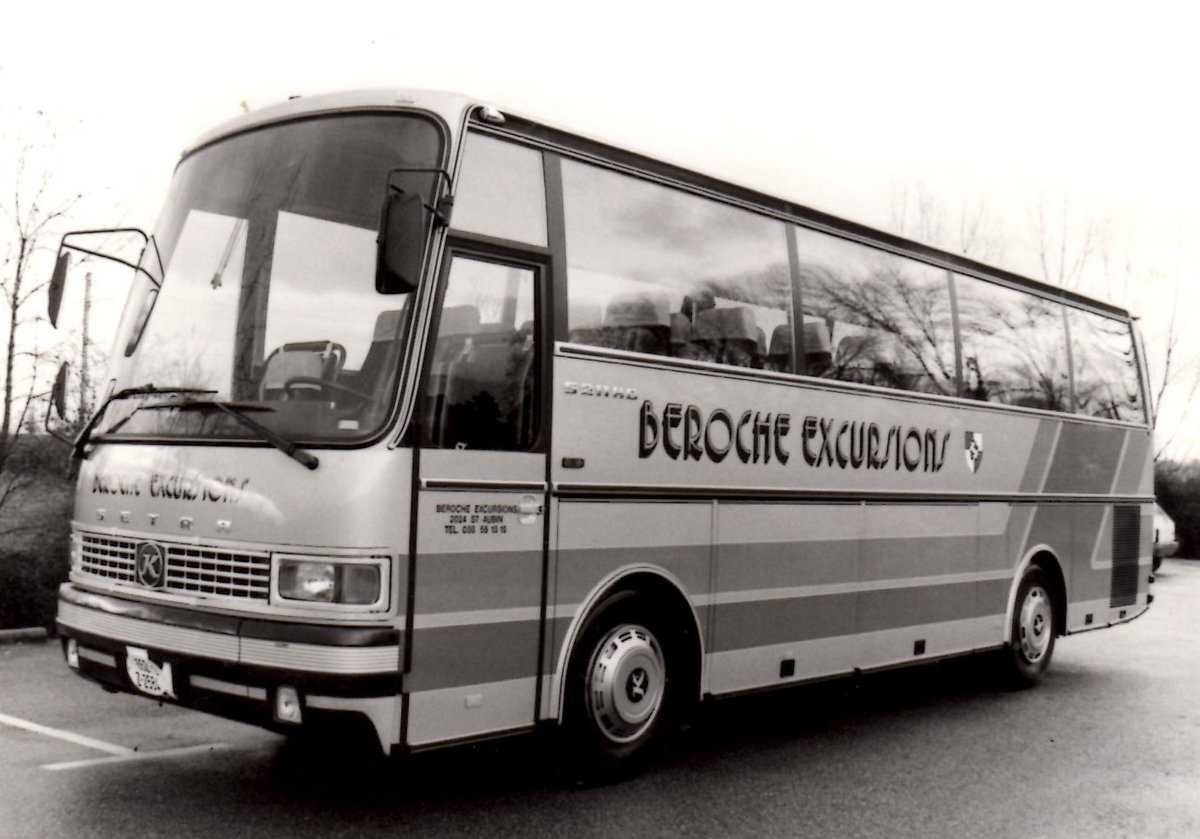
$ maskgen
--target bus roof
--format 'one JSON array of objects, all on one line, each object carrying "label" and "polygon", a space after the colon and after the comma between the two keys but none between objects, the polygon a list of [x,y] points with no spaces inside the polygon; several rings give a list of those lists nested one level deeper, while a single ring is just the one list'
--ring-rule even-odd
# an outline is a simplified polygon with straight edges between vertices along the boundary
[{"label": "bus roof", "polygon": [[[506,128],[548,144],[606,159],[618,160],[640,169],[680,182],[844,236],[857,239],[952,270],[979,277],[997,279],[1005,283],[1100,311],[1124,319],[1131,319],[1130,313],[1122,307],[853,221],[717,177],[618,146],[613,142],[589,138],[549,123],[502,110]],[[465,114],[491,104],[459,93],[397,88],[359,90],[292,98],[233,118],[205,133],[183,153],[183,157],[225,136],[269,124],[312,114],[367,109],[417,109],[436,113],[448,126],[459,126]]]}]

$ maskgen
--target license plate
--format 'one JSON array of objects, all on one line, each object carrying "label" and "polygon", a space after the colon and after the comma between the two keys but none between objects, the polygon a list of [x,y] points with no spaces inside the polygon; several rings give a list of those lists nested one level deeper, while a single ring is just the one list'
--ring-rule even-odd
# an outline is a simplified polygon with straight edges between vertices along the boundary
[{"label": "license plate", "polygon": [[131,647],[127,647],[126,666],[131,683],[141,692],[153,696],[176,698],[174,693],[171,664],[165,662],[161,665],[154,663],[145,649]]}]

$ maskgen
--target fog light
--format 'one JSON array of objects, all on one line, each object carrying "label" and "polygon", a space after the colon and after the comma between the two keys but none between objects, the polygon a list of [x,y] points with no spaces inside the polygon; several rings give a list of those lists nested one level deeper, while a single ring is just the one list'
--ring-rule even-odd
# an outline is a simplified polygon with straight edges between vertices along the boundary
[{"label": "fog light", "polygon": [[65,652],[67,665],[73,669],[79,669],[79,658],[78,645],[76,639],[68,639]]},{"label": "fog light", "polygon": [[276,689],[275,708],[275,717],[277,721],[300,725],[302,721],[302,714],[300,698],[295,688],[283,686]]}]

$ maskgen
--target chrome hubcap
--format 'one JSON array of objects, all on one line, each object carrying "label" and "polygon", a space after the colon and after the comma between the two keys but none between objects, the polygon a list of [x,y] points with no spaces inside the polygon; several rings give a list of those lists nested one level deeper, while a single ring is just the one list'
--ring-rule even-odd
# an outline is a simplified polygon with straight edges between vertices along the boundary
[{"label": "chrome hubcap", "polygon": [[1024,658],[1031,663],[1039,661],[1046,653],[1053,633],[1051,605],[1046,592],[1039,586],[1033,586],[1027,593],[1021,607],[1018,626],[1020,649]]},{"label": "chrome hubcap", "polygon": [[618,743],[631,742],[646,732],[652,725],[661,707],[665,682],[665,664],[660,645],[652,634],[642,626],[627,624],[615,628],[602,639],[592,657],[588,671],[588,710],[593,720],[608,739]]}]

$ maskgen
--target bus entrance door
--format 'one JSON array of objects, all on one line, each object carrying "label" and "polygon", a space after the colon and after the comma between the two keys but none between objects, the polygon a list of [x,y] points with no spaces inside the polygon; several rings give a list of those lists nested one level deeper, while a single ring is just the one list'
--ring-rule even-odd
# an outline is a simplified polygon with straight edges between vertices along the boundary
[{"label": "bus entrance door", "polygon": [[417,746],[514,730],[534,725],[545,547],[546,455],[539,448],[541,357],[535,339],[535,292],[543,267],[459,252],[452,256],[444,278],[444,296],[430,347],[417,420],[416,545],[411,578],[411,645],[406,678],[406,744]]}]

